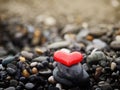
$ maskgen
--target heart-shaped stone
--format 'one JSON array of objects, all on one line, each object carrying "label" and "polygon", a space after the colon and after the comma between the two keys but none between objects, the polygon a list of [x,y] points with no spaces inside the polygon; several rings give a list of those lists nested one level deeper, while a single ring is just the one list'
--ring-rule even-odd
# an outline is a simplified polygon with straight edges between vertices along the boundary
[{"label": "heart-shaped stone", "polygon": [[59,50],[61,51],[56,51],[54,54],[54,60],[56,60],[58,62],[63,64],[67,66],[71,66],[78,63],[82,61],[83,57],[83,55],[79,52],[76,51],[71,53],[69,53]]}]

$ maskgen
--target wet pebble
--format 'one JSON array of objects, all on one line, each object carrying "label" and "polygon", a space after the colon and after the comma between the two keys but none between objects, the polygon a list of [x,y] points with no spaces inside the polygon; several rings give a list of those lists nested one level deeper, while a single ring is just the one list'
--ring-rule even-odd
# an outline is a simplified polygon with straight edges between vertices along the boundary
[{"label": "wet pebble", "polygon": [[50,76],[48,79],[49,82],[53,84],[56,83],[56,82],[53,76]]},{"label": "wet pebble", "polygon": [[38,66],[37,65],[38,63],[37,62],[33,62],[29,65],[32,67]]},{"label": "wet pebble", "polygon": [[107,45],[105,42],[99,39],[93,39],[93,41],[92,41],[95,48],[102,49],[106,47]]},{"label": "wet pebble", "polygon": [[16,71],[15,69],[8,67],[6,70],[9,75],[15,75]]},{"label": "wet pebble", "polygon": [[45,60],[47,60],[48,57],[46,56],[40,56],[35,58],[31,61],[37,62],[41,62]]},{"label": "wet pebble", "polygon": [[33,89],[35,85],[32,83],[26,83],[25,86],[25,88],[29,90]]},{"label": "wet pebble", "polygon": [[110,44],[111,48],[116,49],[120,49],[120,41],[112,41]]},{"label": "wet pebble", "polygon": [[21,55],[29,59],[32,59],[33,57],[33,53],[27,52],[28,51],[23,51],[22,50]]},{"label": "wet pebble", "polygon": [[115,70],[116,66],[117,66],[115,62],[112,62],[111,65],[111,70]]},{"label": "wet pebble", "polygon": [[10,80],[10,86],[12,86],[16,87],[18,83],[18,81],[13,79],[14,80]]},{"label": "wet pebble", "polygon": [[87,58],[87,63],[90,64],[96,64],[100,61],[102,60],[105,61],[107,60],[106,56],[103,52],[99,51],[94,51],[96,52],[92,52]]},{"label": "wet pebble", "polygon": [[54,49],[67,47],[68,46],[70,45],[70,42],[66,41],[59,41],[61,42],[56,42],[49,45],[48,46],[49,49],[55,48]]},{"label": "wet pebble", "polygon": [[39,71],[40,76],[41,75],[48,76],[52,74],[52,71],[49,69],[44,69],[46,70]]},{"label": "wet pebble", "polygon": [[13,56],[9,56],[5,58],[2,60],[2,65],[4,66],[8,64],[9,63],[10,63],[15,60],[15,57]]},{"label": "wet pebble", "polygon": [[15,90],[15,87],[9,87],[5,89],[3,90]]},{"label": "wet pebble", "polygon": [[104,81],[100,81],[98,84],[99,87],[103,90],[113,90],[109,83],[108,83]]}]

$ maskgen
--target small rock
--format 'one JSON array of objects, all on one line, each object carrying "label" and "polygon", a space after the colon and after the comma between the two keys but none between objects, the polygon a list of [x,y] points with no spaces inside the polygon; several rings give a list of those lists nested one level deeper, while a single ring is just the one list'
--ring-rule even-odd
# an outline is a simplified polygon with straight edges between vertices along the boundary
[{"label": "small rock", "polygon": [[120,40],[120,35],[117,35],[115,38],[115,40],[119,42]]},{"label": "small rock", "polygon": [[50,76],[48,79],[49,82],[53,84],[56,83],[56,82],[53,76]]},{"label": "small rock", "polygon": [[112,62],[111,65],[111,70],[115,70],[115,69],[117,66],[115,62]]},{"label": "small rock", "polygon": [[112,48],[117,50],[120,49],[120,41],[112,41],[110,44],[110,45]]},{"label": "small rock", "polygon": [[95,73],[95,78],[98,79],[102,72],[103,67],[102,69],[102,67],[97,67]]},{"label": "small rock", "polygon": [[61,33],[63,34],[72,32],[76,32],[78,29],[78,27],[76,25],[72,24],[67,24],[64,28]]},{"label": "small rock", "polygon": [[32,59],[33,57],[33,53],[28,52],[26,51],[22,51],[21,54],[22,56],[28,59]]},{"label": "small rock", "polygon": [[61,42],[56,42],[49,45],[48,46],[49,49],[55,48],[54,49],[67,47],[68,46],[70,45],[70,42],[66,41],[59,41]]},{"label": "small rock", "polygon": [[58,83],[57,82],[56,87],[60,89],[58,90],[62,90],[62,87],[60,83]]},{"label": "small rock", "polygon": [[33,67],[32,70],[33,75],[34,74],[38,73],[38,71],[36,67]]},{"label": "small rock", "polygon": [[95,37],[99,37],[107,33],[108,31],[108,29],[99,27],[95,26],[97,27],[93,27],[90,31],[89,34],[95,36]]},{"label": "small rock", "polygon": [[35,58],[31,61],[37,62],[41,62],[45,60],[47,60],[48,57],[46,56],[40,56]]},{"label": "small rock", "polygon": [[103,90],[113,90],[110,84],[104,81],[100,81],[98,84],[99,87]]},{"label": "small rock", "polygon": [[79,41],[84,38],[88,35],[89,31],[88,29],[84,29],[80,30],[80,31],[77,36],[76,38],[78,42]]},{"label": "small rock", "polygon": [[5,89],[3,90],[15,90],[15,87],[9,87]]},{"label": "small rock", "polygon": [[25,77],[29,77],[30,76],[29,72],[25,69],[22,71],[22,75]]},{"label": "small rock", "polygon": [[43,54],[43,50],[39,49],[40,48],[35,48],[35,52],[40,55]]},{"label": "small rock", "polygon": [[11,56],[9,56],[5,58],[2,60],[2,65],[4,66],[8,64],[9,63],[10,63],[15,60],[15,57]]},{"label": "small rock", "polygon": [[9,73],[7,74],[14,75],[15,75],[16,71],[15,69],[9,67],[5,70]]},{"label": "small rock", "polygon": [[45,75],[51,75],[52,73],[53,72],[49,69],[45,69],[47,70],[39,71],[39,74],[47,76]]},{"label": "small rock", "polygon": [[94,47],[100,49],[102,49],[106,47],[107,45],[105,42],[99,39],[94,39],[93,42]]},{"label": "small rock", "polygon": [[38,66],[37,65],[38,63],[37,62],[33,62],[29,65],[32,67]]},{"label": "small rock", "polygon": [[12,86],[16,87],[18,83],[18,81],[13,79],[14,80],[10,80],[10,86]]},{"label": "small rock", "polygon": [[25,62],[26,61],[25,57],[20,56],[19,58],[21,62]]},{"label": "small rock", "polygon": [[2,64],[0,64],[0,70],[4,70],[4,66],[3,68]]},{"label": "small rock", "polygon": [[34,84],[32,83],[26,83],[25,86],[26,89],[30,90],[34,88]]},{"label": "small rock", "polygon": [[99,51],[96,51],[92,53],[87,57],[87,62],[88,64],[92,64],[97,63],[102,60],[105,61],[107,60],[106,56],[103,52]]}]

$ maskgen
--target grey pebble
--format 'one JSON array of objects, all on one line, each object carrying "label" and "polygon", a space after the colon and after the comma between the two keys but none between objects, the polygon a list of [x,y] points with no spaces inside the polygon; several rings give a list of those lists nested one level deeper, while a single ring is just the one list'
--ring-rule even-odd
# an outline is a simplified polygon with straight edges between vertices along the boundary
[{"label": "grey pebble", "polygon": [[105,42],[99,39],[95,39],[92,41],[95,48],[102,49],[106,47],[107,45]]},{"label": "grey pebble", "polygon": [[46,70],[39,71],[39,74],[44,75],[51,75],[52,73],[53,72],[49,69],[44,69]]},{"label": "grey pebble", "polygon": [[45,60],[47,60],[48,57],[46,56],[40,56],[35,58],[31,61],[37,62],[41,62]]},{"label": "grey pebble", "polygon": [[98,84],[99,87],[103,90],[113,90],[110,84],[104,81],[100,81]]},{"label": "grey pebble", "polygon": [[114,70],[117,66],[115,62],[112,62],[111,65],[111,70]]},{"label": "grey pebble", "polygon": [[120,49],[120,41],[112,41],[110,44],[110,46],[114,49]]},{"label": "grey pebble", "polygon": [[96,51],[92,53],[87,57],[87,62],[88,64],[92,64],[97,63],[102,60],[106,61],[107,59],[105,54],[101,51]]},{"label": "grey pebble", "polygon": [[70,45],[70,42],[66,41],[59,41],[61,42],[56,42],[49,45],[48,46],[49,49],[55,48],[54,49],[67,47],[68,46]]},{"label": "grey pebble", "polygon": [[48,79],[49,82],[53,84],[56,83],[56,82],[53,76],[50,76]]},{"label": "grey pebble", "polygon": [[10,81],[10,86],[12,86],[16,87],[18,83],[18,81],[13,79],[11,80]]},{"label": "grey pebble", "polygon": [[25,86],[26,89],[30,90],[34,88],[34,84],[32,83],[26,83]]},{"label": "grey pebble", "polygon": [[28,51],[23,51],[22,50],[21,55],[28,59],[32,59],[33,57],[33,53],[27,52]]},{"label": "grey pebble", "polygon": [[5,89],[3,90],[15,90],[15,87],[9,87]]},{"label": "grey pebble", "polygon": [[38,66],[37,65],[38,63],[37,62],[33,62],[29,65],[32,67]]}]

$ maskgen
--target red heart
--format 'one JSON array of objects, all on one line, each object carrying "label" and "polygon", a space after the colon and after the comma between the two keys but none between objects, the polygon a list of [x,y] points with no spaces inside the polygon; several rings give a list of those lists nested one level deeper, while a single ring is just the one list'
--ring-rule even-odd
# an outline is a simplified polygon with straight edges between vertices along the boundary
[{"label": "red heart", "polygon": [[75,51],[77,52],[67,53],[63,51],[56,51],[54,54],[54,60],[56,60],[58,62],[63,64],[67,66],[71,66],[78,63],[82,61],[83,57],[83,55],[79,52]]}]

